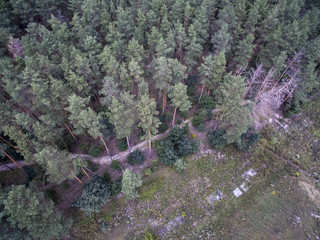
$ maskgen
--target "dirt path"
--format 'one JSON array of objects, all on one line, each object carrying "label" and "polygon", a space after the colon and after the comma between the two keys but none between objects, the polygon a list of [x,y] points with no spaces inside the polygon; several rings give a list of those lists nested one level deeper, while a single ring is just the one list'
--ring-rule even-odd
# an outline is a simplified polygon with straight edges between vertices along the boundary
[{"label": "dirt path", "polygon": [[[126,160],[128,155],[129,155],[129,150],[127,150],[112,156],[112,159],[108,156],[101,157],[99,158],[93,158],[92,156],[83,154],[73,154],[74,157],[79,157],[88,158],[93,162],[97,164],[103,165],[107,165],[111,164],[112,160],[125,161]],[[130,148],[132,152],[138,149],[142,150],[143,151],[148,148],[148,141],[144,141]],[[1,165],[0,167],[0,171],[5,171],[13,169],[18,167],[13,163],[8,163],[10,164]],[[171,129],[170,127],[168,130],[161,134],[155,135],[152,139],[152,141],[161,139],[168,135]],[[182,127],[186,124],[191,122],[191,119],[187,119],[187,120],[176,126]],[[19,161],[18,163],[22,166],[28,165],[32,165],[34,163],[28,164],[23,161]]]}]

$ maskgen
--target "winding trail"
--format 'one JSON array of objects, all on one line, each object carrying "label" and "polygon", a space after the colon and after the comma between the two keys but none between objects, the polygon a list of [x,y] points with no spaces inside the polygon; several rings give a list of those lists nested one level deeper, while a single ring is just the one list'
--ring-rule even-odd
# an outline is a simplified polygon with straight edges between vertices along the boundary
[{"label": "winding trail", "polygon": [[[128,155],[130,154],[128,149],[127,150],[112,156],[112,159],[108,156],[98,157],[100,158],[95,158],[89,155],[81,154],[73,154],[74,157],[80,157],[87,158],[91,161],[97,164],[103,165],[107,165],[111,164],[112,160],[116,160],[120,161],[121,162],[126,160]],[[142,142],[132,147],[131,146],[131,151],[135,151],[137,149],[144,150],[148,148],[148,140],[146,140]],[[0,166],[0,171],[4,171],[11,170],[18,167],[13,163],[9,163]],[[173,127],[168,128],[164,133],[160,134],[157,135],[152,138],[152,141],[161,139],[167,136],[172,128]],[[18,162],[21,166],[37,164],[35,162],[31,163],[27,163],[24,161],[18,161]],[[191,122],[191,119],[188,119],[178,125],[174,125],[177,126],[181,127],[186,124]]]}]

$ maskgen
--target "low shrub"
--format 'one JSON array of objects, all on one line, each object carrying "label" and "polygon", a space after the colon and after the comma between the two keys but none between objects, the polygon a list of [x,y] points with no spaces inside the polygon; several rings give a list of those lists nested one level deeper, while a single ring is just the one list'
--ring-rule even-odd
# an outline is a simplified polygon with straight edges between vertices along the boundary
[{"label": "low shrub", "polygon": [[88,167],[92,172],[96,172],[98,168],[96,164],[95,165],[92,161],[88,161]]},{"label": "low shrub", "polygon": [[176,170],[177,171],[181,173],[182,172],[187,168],[187,164],[185,163],[183,159],[181,159],[181,158],[177,160],[174,164],[174,166]]},{"label": "low shrub", "polygon": [[78,207],[82,210],[86,212],[87,215],[90,215],[95,212],[100,212],[101,207],[104,205],[109,198],[111,193],[111,186],[105,182],[103,178],[96,176],[89,181],[85,184],[83,186],[83,191],[80,197],[78,197],[74,204],[73,202],[72,208],[73,207]]},{"label": "low shrub", "polygon": [[70,185],[66,182],[65,181],[62,185],[62,188],[66,190],[70,188]]},{"label": "low shrub", "polygon": [[122,169],[122,168],[119,161],[117,160],[112,160],[111,166],[110,166],[112,169],[121,171]]},{"label": "low shrub", "polygon": [[118,140],[117,146],[120,151],[126,151],[128,148],[127,142],[126,138],[121,138],[123,139]]},{"label": "low shrub", "polygon": [[256,129],[250,128],[249,128],[247,132],[241,135],[241,141],[239,142],[235,142],[234,144],[237,148],[238,150],[243,151],[247,151],[260,139],[260,135],[254,130]]},{"label": "low shrub", "polygon": [[59,199],[59,198],[56,191],[53,189],[46,189],[44,192],[45,197],[52,200],[55,204],[58,203]]},{"label": "low shrub", "polygon": [[104,149],[103,146],[99,145],[91,145],[88,151],[88,155],[95,157],[98,157],[103,150]]},{"label": "low shrub", "polygon": [[146,168],[144,174],[147,176],[151,175],[152,171],[151,168],[147,168],[147,170]]},{"label": "low shrub", "polygon": [[120,193],[122,189],[122,178],[119,179],[111,181],[111,196],[114,196]]},{"label": "low shrub", "polygon": [[196,127],[197,127],[201,124],[207,119],[207,115],[206,111],[200,110],[198,111],[194,114],[194,116],[192,121],[192,125]]},{"label": "low shrub", "polygon": [[160,162],[167,166],[172,165],[176,162],[175,161],[181,157],[192,154],[195,152],[199,150],[199,141],[191,140],[190,140],[185,136],[190,133],[189,132],[189,126],[187,125],[182,128],[176,127],[172,129],[167,138],[167,139],[163,140],[159,143],[158,152]]},{"label": "low shrub", "polygon": [[224,148],[224,147],[227,143],[227,142],[223,137],[223,136],[226,132],[225,130],[221,129],[217,129],[216,131],[212,131],[208,132],[207,137],[207,139],[210,145],[214,148],[220,149]]},{"label": "low shrub", "polygon": [[141,164],[145,159],[145,158],[142,152],[138,149],[137,149],[128,156],[127,160],[129,164],[134,165]]},{"label": "low shrub", "polygon": [[205,128],[204,123],[202,123],[198,125],[197,128],[198,131],[201,132],[205,131]]},{"label": "low shrub", "polygon": [[90,144],[88,142],[84,142],[84,143],[79,144],[79,149],[83,152],[87,153],[90,147]]},{"label": "low shrub", "polygon": [[200,108],[204,109],[208,109],[210,110],[215,108],[215,103],[212,97],[213,96],[208,95],[204,95],[204,97],[203,95],[199,103]]},{"label": "low shrub", "polygon": [[199,151],[200,143],[200,141],[188,140],[190,139],[184,138],[179,144],[177,149],[177,153],[179,157],[183,157],[189,155],[190,155],[198,151]]},{"label": "low shrub", "polygon": [[111,178],[110,174],[106,171],[107,172],[105,172],[103,177],[106,182],[110,182]]}]

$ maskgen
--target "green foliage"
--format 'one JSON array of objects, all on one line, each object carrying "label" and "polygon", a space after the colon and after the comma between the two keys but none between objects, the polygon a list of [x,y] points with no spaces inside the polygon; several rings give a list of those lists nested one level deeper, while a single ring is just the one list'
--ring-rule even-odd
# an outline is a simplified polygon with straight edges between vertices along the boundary
[{"label": "green foliage", "polygon": [[111,181],[111,196],[115,196],[119,194],[121,192],[122,188],[122,178],[119,179]]},{"label": "green foliage", "polygon": [[71,187],[70,186],[69,184],[65,182],[65,183],[62,184],[63,189],[67,190]]},{"label": "green foliage", "polygon": [[207,115],[206,111],[200,110],[196,112],[195,113],[192,120],[192,125],[196,127],[197,127],[201,124],[207,119]]},{"label": "green foliage", "polygon": [[104,150],[104,147],[101,145],[99,145],[91,144],[90,149],[89,147],[88,153],[89,155],[94,157],[98,157],[103,150]]},{"label": "green foliage", "polygon": [[37,191],[35,184],[31,184],[29,188],[27,188],[23,185],[17,186],[12,186],[12,187],[6,198],[3,202],[4,208],[4,214],[9,217],[7,219],[11,224],[16,225],[21,229],[27,229],[32,237],[36,239],[41,239],[48,240],[54,237],[60,237],[68,233],[72,223],[71,219],[64,219],[61,214],[61,213],[54,209],[54,203],[50,200],[45,201],[43,193]]},{"label": "green foliage", "polygon": [[178,159],[174,164],[174,166],[176,170],[177,171],[181,173],[182,172],[187,168],[187,164],[185,163],[183,159]]},{"label": "green foliage", "polygon": [[106,171],[103,176],[103,178],[106,182],[110,182],[111,178],[110,174],[108,174],[110,173]]},{"label": "green foliage", "polygon": [[213,96],[208,95],[204,95],[201,99],[199,103],[200,108],[205,109],[206,109],[210,110],[215,108],[215,102],[212,97]]},{"label": "green foliage", "polygon": [[136,150],[129,155],[127,159],[128,163],[132,165],[141,164],[145,159],[145,158],[142,152],[138,149]]},{"label": "green foliage", "polygon": [[215,131],[208,132],[207,137],[207,139],[210,144],[213,148],[222,149],[223,149],[227,142],[224,137],[223,137],[226,132],[226,131],[222,129],[218,129]]},{"label": "green foliage", "polygon": [[241,135],[241,140],[240,142],[236,142],[234,143],[237,148],[238,149],[242,151],[248,151],[255,143],[255,142],[259,141],[260,137],[260,135],[253,129],[251,128],[250,127],[246,133]]},{"label": "green foliage", "polygon": [[126,151],[128,148],[127,142],[126,138],[121,138],[123,139],[118,140],[117,146],[120,151]]},{"label": "green foliage", "polygon": [[122,169],[122,168],[119,161],[117,160],[112,160],[111,166],[110,166],[112,169],[121,171]]},{"label": "green foliage", "polygon": [[152,169],[151,168],[147,168],[144,173],[147,177],[148,176],[151,175],[152,171]]},{"label": "green foliage", "polygon": [[169,166],[169,165],[173,165],[175,162],[179,157],[183,157],[194,153],[198,151],[199,150],[200,142],[195,140],[190,140],[185,136],[189,133],[189,129],[188,125],[187,125],[182,128],[176,127],[175,127],[171,130],[167,138],[159,143],[158,151],[159,159],[163,164]]},{"label": "green foliage", "polygon": [[137,174],[132,173],[131,169],[126,169],[123,174],[122,183],[122,191],[128,199],[134,199],[138,197],[139,197],[139,195],[135,189],[142,186],[142,182],[141,175],[137,173]]},{"label": "green foliage", "polygon": [[82,193],[72,205],[72,207],[78,207],[82,210],[86,212],[87,215],[91,215],[95,212],[100,212],[101,207],[104,205],[109,198],[111,193],[111,189],[110,185],[106,183],[104,179],[98,176],[96,176],[93,178],[88,182],[84,184]]},{"label": "green foliage", "polygon": [[46,189],[44,193],[44,196],[47,198],[52,200],[55,204],[58,203],[59,199],[59,198],[56,191],[53,189]]},{"label": "green foliage", "polygon": [[144,240],[158,240],[159,239],[157,234],[155,233],[153,233],[148,231],[144,233]]}]

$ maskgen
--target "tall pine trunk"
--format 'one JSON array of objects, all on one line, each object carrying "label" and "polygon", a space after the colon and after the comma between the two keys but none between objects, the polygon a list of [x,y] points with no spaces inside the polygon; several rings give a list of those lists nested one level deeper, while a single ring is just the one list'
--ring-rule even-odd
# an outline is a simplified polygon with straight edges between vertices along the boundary
[{"label": "tall pine trunk", "polygon": [[152,157],[152,153],[151,144],[151,134],[149,129],[148,133],[149,137],[149,151],[150,159]]},{"label": "tall pine trunk", "polygon": [[101,141],[102,141],[107,152],[111,160],[112,160],[112,157],[108,148],[102,136],[100,136]]},{"label": "tall pine trunk", "polygon": [[203,84],[200,96],[198,102],[199,103],[201,99],[205,86],[205,83],[203,83]]},{"label": "tall pine trunk", "polygon": [[131,154],[131,150],[128,136],[126,136],[127,143],[129,151],[130,155]]},{"label": "tall pine trunk", "polygon": [[175,107],[173,118],[172,123],[172,127],[174,125],[176,113],[177,107]]}]

